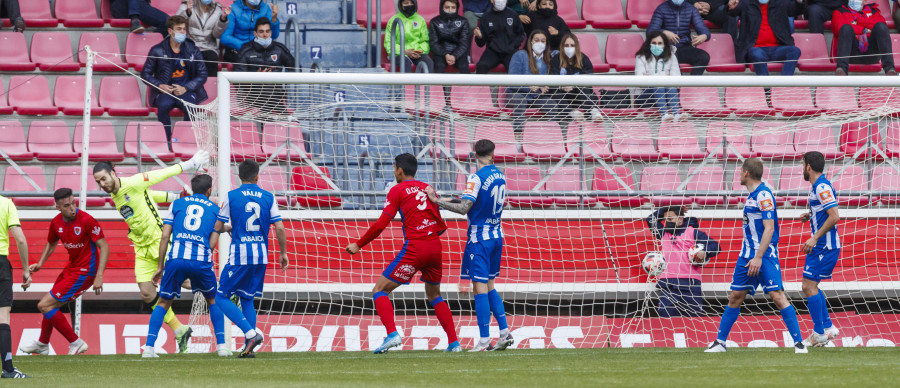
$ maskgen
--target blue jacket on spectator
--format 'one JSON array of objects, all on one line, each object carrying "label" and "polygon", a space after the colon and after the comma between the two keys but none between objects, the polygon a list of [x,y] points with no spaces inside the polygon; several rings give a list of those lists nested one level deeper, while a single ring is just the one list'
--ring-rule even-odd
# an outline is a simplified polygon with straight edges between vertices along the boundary
[{"label": "blue jacket on spectator", "polygon": [[481,14],[486,12],[491,9],[492,3],[488,0],[469,0],[463,2],[463,12],[468,11]]},{"label": "blue jacket on spectator", "polygon": [[706,35],[707,39],[711,38],[711,34],[698,11],[692,4],[685,2],[679,6],[674,4],[672,0],[667,0],[658,6],[653,14],[649,25],[646,31],[648,37],[651,32],[665,30],[678,34],[679,40],[675,47],[691,44],[691,28],[692,24],[698,34]]},{"label": "blue jacket on spectator", "polygon": [[[512,57],[509,65],[508,74],[515,75],[533,75],[530,68],[528,52],[523,49],[516,52]],[[536,65],[538,69],[538,75],[547,75],[549,72],[549,65],[542,60],[536,59]],[[530,91],[530,87],[516,87],[514,88],[507,88],[507,93],[528,93],[537,95],[540,93],[532,92]]]},{"label": "blue jacket on spectator", "polygon": [[253,33],[256,21],[262,17],[266,17],[271,21],[272,39],[277,40],[280,34],[280,23],[272,20],[272,9],[267,3],[261,2],[258,9],[253,9],[245,5],[243,0],[236,0],[232,6],[232,11],[228,18],[229,22],[227,27],[220,39],[222,44],[235,50],[239,50],[243,44],[255,39]]},{"label": "blue jacket on spectator", "polygon": [[[176,55],[170,47],[170,37],[151,47],[141,73],[141,78],[146,82],[157,87],[163,84],[169,84],[172,76],[174,60],[166,58],[174,58],[179,56],[190,59],[186,61],[184,65],[186,72],[187,83],[181,85],[188,91],[196,94],[198,103],[209,99],[204,86],[207,79],[207,68],[202,54],[192,40],[186,39],[181,45],[181,55]],[[160,92],[157,88],[151,87],[149,100],[150,106],[156,106],[156,99]]]}]

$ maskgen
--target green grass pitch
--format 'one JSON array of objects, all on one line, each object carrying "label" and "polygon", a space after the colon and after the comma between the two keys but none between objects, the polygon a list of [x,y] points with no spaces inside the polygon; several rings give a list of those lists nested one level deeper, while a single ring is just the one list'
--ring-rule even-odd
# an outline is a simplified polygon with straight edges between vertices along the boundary
[{"label": "green grass pitch", "polygon": [[896,386],[900,377],[900,348],[841,348],[811,349],[809,354],[794,355],[793,349],[733,349],[725,354],[704,354],[701,349],[645,349],[511,350],[494,353],[464,353],[446,354],[435,351],[399,351],[377,356],[366,352],[294,353],[261,353],[254,359],[222,359],[213,355],[161,355],[160,359],[142,360],[139,355],[117,356],[48,356],[16,357],[17,368],[35,377],[16,385],[59,386],[229,387],[233,386],[252,387],[275,386],[406,387],[452,386],[471,387],[589,387],[611,384],[615,386],[689,386],[702,388],[721,386],[826,386],[885,387]]}]

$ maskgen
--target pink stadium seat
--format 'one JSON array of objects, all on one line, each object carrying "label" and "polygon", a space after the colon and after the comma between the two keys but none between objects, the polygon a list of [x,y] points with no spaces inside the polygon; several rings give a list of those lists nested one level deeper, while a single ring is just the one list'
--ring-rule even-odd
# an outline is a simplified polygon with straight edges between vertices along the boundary
[{"label": "pink stadium seat", "polygon": [[821,109],[830,113],[849,113],[857,111],[859,107],[856,98],[856,93],[854,87],[817,87],[816,92],[815,101],[817,108]]},{"label": "pink stadium seat", "polygon": [[[374,30],[375,23],[380,20],[383,29],[385,28],[389,19],[396,13],[395,8],[395,1],[389,0],[372,0],[371,21]],[[356,1],[357,11],[357,23],[360,25],[365,26],[367,18],[367,1],[360,1]],[[376,14],[377,8],[375,3],[381,1],[381,13],[380,17]]]},{"label": "pink stadium seat", "polygon": [[302,160],[300,152],[307,156],[302,130],[299,124],[269,123],[265,123],[263,127],[262,142],[261,144],[264,155],[270,156],[276,152],[281,145],[287,143],[285,148],[278,152],[277,160],[287,160],[288,156],[293,160]]},{"label": "pink stadium seat", "polygon": [[217,78],[208,78],[204,86],[205,91],[207,92],[208,98],[205,102],[211,102],[217,98],[218,92],[218,85]]},{"label": "pink stadium seat", "polygon": [[28,140],[28,149],[35,154],[38,160],[45,161],[73,161],[79,159],[80,153],[73,151],[71,140],[68,127],[64,121],[32,121],[29,127]]},{"label": "pink stadium seat", "polygon": [[[439,15],[441,4],[436,1],[434,2],[424,1],[420,3],[417,1],[417,13],[423,17],[428,24],[435,17]],[[364,27],[365,23],[365,14],[360,15],[362,20],[361,23]],[[462,15],[463,13],[461,9],[458,9],[458,14]],[[363,1],[363,10],[366,6],[366,1]],[[374,8],[375,3],[374,0],[372,3]]]},{"label": "pink stadium seat", "polygon": [[892,8],[892,0],[870,0],[865,3],[872,3],[876,4],[882,15],[885,15],[884,19],[887,27],[893,30],[895,26],[894,20],[890,17]]},{"label": "pink stadium seat", "polygon": [[[593,176],[592,186],[591,191],[614,191],[624,193],[628,191],[616,180],[616,176],[624,182],[631,191],[635,187],[631,170],[625,166],[611,166],[613,173],[601,167],[595,168]],[[598,201],[605,206],[610,207],[638,207],[647,202],[646,199],[636,195],[629,195],[625,196],[601,196],[597,197]]]},{"label": "pink stadium seat", "polygon": [[500,114],[500,109],[496,106],[492,100],[490,88],[486,86],[467,86],[455,85],[451,87],[450,96],[450,105],[453,112],[465,116],[488,117],[495,117]]},{"label": "pink stadium seat", "polygon": [[884,107],[888,107],[895,108],[900,107],[900,92],[897,88],[879,87],[859,87],[859,102],[860,108],[869,109]]},{"label": "pink stadium seat", "polygon": [[821,111],[815,107],[813,103],[812,96],[808,87],[772,87],[770,96],[772,108],[779,112],[785,117],[798,117],[818,114]]},{"label": "pink stadium seat", "polygon": [[266,160],[266,155],[262,152],[260,137],[256,124],[252,122],[238,121],[231,122],[232,154],[232,160],[235,162],[240,162],[247,159],[262,161]]},{"label": "pink stadium seat", "polygon": [[825,122],[801,122],[796,125],[794,138],[795,142],[795,149],[800,156],[806,152],[811,151],[820,151],[828,159],[835,159],[844,156],[839,150],[829,123]]},{"label": "pink stadium seat", "polygon": [[569,28],[574,29],[582,29],[587,26],[587,22],[580,17],[578,13],[578,8],[575,0],[556,0],[557,6],[558,16],[564,20]]},{"label": "pink stadium seat", "polygon": [[454,128],[450,128],[448,124],[442,127],[440,122],[433,122],[430,131],[431,136],[436,140],[440,139],[443,144],[452,155],[446,155],[443,150],[435,149],[431,152],[435,155],[439,154],[443,157],[453,157],[460,160],[464,160],[468,158],[472,150],[472,141],[469,137],[468,129],[464,123],[456,122]]},{"label": "pink stadium seat", "polygon": [[[168,15],[175,15],[182,2],[181,0],[153,0],[152,5],[156,8]],[[283,9],[282,12],[286,12]]]},{"label": "pink stadium seat", "polygon": [[[537,183],[543,178],[539,168],[531,166],[527,167],[509,167],[505,169],[506,187],[507,192],[522,191],[533,191],[533,190],[542,191],[546,191],[544,183],[537,187]],[[552,206],[554,198],[541,196],[513,196],[507,195],[506,200],[509,205],[513,207],[545,207]]]},{"label": "pink stadium seat", "polygon": [[591,1],[582,1],[582,15],[594,28],[607,29],[629,29],[632,25],[632,21],[625,19],[621,2],[616,0],[593,0]]},{"label": "pink stadium seat", "polygon": [[[426,112],[432,115],[437,115],[444,111],[446,104],[446,100],[444,94],[443,87],[434,85],[428,86],[418,86],[418,97],[416,93],[417,87],[412,85],[406,85],[404,89],[404,105],[406,110],[410,112],[415,112],[419,114]],[[426,92],[428,93],[428,105],[426,106],[425,102]]]},{"label": "pink stadium seat", "polygon": [[734,44],[730,35],[726,33],[712,33],[710,39],[697,47],[704,50],[710,55],[710,61],[706,71],[715,72],[744,72],[746,68],[746,64],[739,64],[735,63],[735,59]]},{"label": "pink stadium seat", "polygon": [[130,19],[117,19],[112,16],[111,10],[110,6],[111,0],[101,0],[101,4],[100,13],[105,22],[109,23],[111,27],[122,28],[126,28],[130,27]]},{"label": "pink stadium seat", "polygon": [[2,79],[0,79],[0,115],[8,115],[13,113],[13,107],[9,106],[8,99],[8,93],[5,87]]},{"label": "pink stadium seat", "polygon": [[801,55],[798,62],[798,67],[801,71],[808,72],[832,72],[836,69],[836,65],[831,61],[824,35],[820,33],[793,33],[795,44],[801,51]]},{"label": "pink stadium seat", "polygon": [[25,133],[20,121],[0,121],[0,148],[12,159],[18,161],[29,161],[33,159],[34,154],[28,150]]},{"label": "pink stadium seat", "polygon": [[[689,192],[702,192],[709,193],[715,191],[720,191],[724,189],[724,169],[720,166],[706,166],[701,168],[695,167],[691,169],[689,175],[696,173],[686,184],[685,190]],[[725,201],[723,196],[711,195],[695,195],[692,200],[698,205],[703,206],[715,206],[723,204]]]},{"label": "pink stadium seat", "polygon": [[[95,71],[112,71],[117,72],[128,68],[128,65],[123,61],[118,39],[114,32],[83,32],[79,41],[78,48],[81,49],[88,45],[97,53],[93,67]],[[87,51],[80,51],[78,54],[78,61],[83,67],[86,63]]]},{"label": "pink stadium seat", "polygon": [[[750,145],[746,132],[742,123],[729,121],[718,121],[707,123],[706,146],[706,151],[708,155],[713,154],[715,158],[722,158],[724,154],[728,160],[736,160],[740,159],[735,153],[736,150],[742,158],[755,157],[755,153],[751,152]],[[727,142],[727,148],[721,148],[723,141],[723,135]]]},{"label": "pink stadium seat", "polygon": [[[872,144],[881,146],[881,136],[879,130],[878,123],[874,122],[851,122],[842,124],[840,135],[840,141],[841,149],[847,157],[851,157],[859,150],[866,147],[870,135]],[[872,149],[862,151],[856,160],[861,160],[866,159],[868,155],[877,159],[882,158]]]},{"label": "pink stadium seat", "polygon": [[525,154],[518,151],[517,145],[512,125],[510,122],[498,122],[480,122],[476,125],[475,132],[475,139],[491,139],[495,144],[495,160],[501,162],[519,162],[525,160]]},{"label": "pink stadium seat", "polygon": [[32,71],[37,67],[30,59],[25,39],[25,35],[21,33],[17,33],[6,31],[0,32],[0,47],[4,47],[4,55],[0,56],[0,71]]},{"label": "pink stadium seat", "polygon": [[30,47],[31,58],[41,71],[51,71],[68,72],[80,70],[80,65],[75,61],[68,35],[64,32],[50,32],[40,31],[33,34]]},{"label": "pink stadium seat", "polygon": [[19,5],[21,14],[25,21],[27,27],[57,27],[59,21],[51,15],[50,1],[32,0],[19,0]]},{"label": "pink stadium seat", "polygon": [[657,143],[661,154],[665,157],[671,160],[702,160],[707,154],[700,150],[698,134],[694,124],[690,122],[674,122],[664,125],[660,125]]},{"label": "pink stadium seat", "polygon": [[[80,192],[81,182],[81,170],[80,166],[59,166],[56,171],[54,181],[53,190],[64,188],[69,188],[76,192]],[[107,202],[107,198],[103,197],[87,197],[86,203],[88,207],[103,207]],[[88,191],[102,191],[95,182],[90,172],[88,172],[87,187]]]},{"label": "pink stadium seat", "polygon": [[[607,63],[618,72],[633,72],[635,67],[635,53],[639,47],[643,44],[644,38],[642,34],[636,33],[620,33],[618,34],[611,34],[607,35],[605,51],[605,62]],[[640,0],[629,2],[629,8],[633,2],[639,4]],[[642,0],[646,2],[650,1],[654,2],[657,0]],[[647,19],[649,22],[649,15]],[[645,26],[640,28],[647,28]]]},{"label": "pink stadium seat", "polygon": [[47,80],[44,76],[15,76],[11,77],[8,95],[10,104],[19,115],[56,115],[60,110],[52,104],[51,97]]},{"label": "pink stadium seat", "polygon": [[[652,16],[655,10],[665,0],[632,0],[627,2],[626,7],[626,17],[639,27],[637,28],[646,29],[649,25]],[[636,45],[633,51],[637,51],[637,47]]]},{"label": "pink stadium seat", "polygon": [[102,79],[100,83],[99,94],[99,103],[112,116],[145,116],[149,114],[149,110],[143,103],[137,78],[130,76],[107,76]]},{"label": "pink stadium seat", "polygon": [[654,161],[660,159],[660,154],[654,145],[648,122],[639,121],[641,122],[620,122],[615,124],[612,137],[612,150],[621,156],[623,160],[643,160]]},{"label": "pink stadium seat", "polygon": [[[297,191],[326,190],[332,190],[332,188],[323,177],[316,173],[313,167],[307,166],[293,167],[291,181],[291,189]],[[307,208],[312,207],[340,207],[342,203],[341,197],[323,197],[313,196],[309,197],[303,196],[296,197],[296,204],[301,207]],[[330,179],[330,173],[327,167],[319,167],[322,172]]]},{"label": "pink stadium seat", "polygon": [[565,145],[563,141],[562,131],[558,123],[552,121],[548,122],[541,122],[534,121],[524,123],[522,149],[525,154],[535,160],[557,160],[563,157],[566,152]]},{"label": "pink stadium seat", "polygon": [[94,1],[72,0],[55,0],[55,14],[66,28],[91,28],[104,26],[104,20],[98,16]]},{"label": "pink stadium seat", "polygon": [[[580,158],[581,154],[578,150],[581,145],[580,143],[583,138],[585,150],[584,154],[585,160],[590,161],[596,160],[594,155],[603,160],[612,160],[616,159],[617,155],[610,151],[610,145],[607,136],[607,131],[602,123],[592,122],[574,122],[569,124],[567,131],[566,150],[570,151],[574,148],[573,158]],[[593,150],[592,154],[589,150]]]},{"label": "pink stadium seat", "polygon": [[582,33],[580,34],[575,34],[579,42],[582,54],[590,59],[593,66],[593,72],[609,72],[610,66],[603,61],[603,55],[596,35],[591,33],[590,34]]},{"label": "pink stadium seat", "polygon": [[163,35],[159,33],[144,33],[142,34],[128,34],[126,39],[125,48],[125,60],[128,65],[138,71],[141,71],[147,58],[150,49],[163,40]]},{"label": "pink stadium seat", "polygon": [[725,107],[732,110],[737,116],[752,117],[766,115],[773,115],[776,111],[770,108],[767,103],[764,88],[760,87],[727,87],[725,90]]},{"label": "pink stadium seat", "polygon": [[[65,115],[78,116],[82,116],[84,112],[84,88],[85,76],[57,76],[54,91],[53,99],[54,103]],[[98,116],[104,114],[104,109],[100,108],[96,94],[92,93],[91,116]]]},{"label": "pink stadium seat", "polygon": [[680,101],[683,111],[690,114],[695,117],[725,117],[730,115],[731,111],[722,106],[719,90],[715,87],[684,87],[680,89]]},{"label": "pink stadium seat", "polygon": [[[900,192],[900,172],[890,166],[887,165],[874,167],[871,187],[873,191],[891,191]],[[896,195],[881,195],[878,198],[882,204],[896,204],[900,203],[900,196]]]},{"label": "pink stadium seat", "polygon": [[858,195],[849,196],[840,194],[841,191],[864,191],[868,190],[868,177],[862,166],[856,165],[852,165],[848,167],[839,175],[837,175],[842,166],[832,166],[827,169],[827,176],[832,182],[835,190],[839,192],[837,193],[839,206],[863,206],[868,205],[869,201],[868,196]]},{"label": "pink stadium seat", "polygon": [[790,123],[786,122],[776,122],[758,121],[753,124],[751,140],[752,148],[753,153],[762,158],[782,160],[791,159],[798,159],[801,155],[795,151],[792,135]]},{"label": "pink stadium seat", "polygon": [[650,201],[655,206],[687,205],[691,202],[691,198],[686,196],[679,196],[673,195],[676,190],[681,183],[681,179],[677,167],[667,166],[653,166],[644,168],[641,175],[640,188],[641,191],[658,191],[663,193],[650,195]]},{"label": "pink stadium seat", "polygon": [[[275,166],[268,166],[259,172],[259,178],[258,183],[261,189],[274,193],[277,192],[285,192],[290,190],[289,188],[287,174],[281,167]],[[275,195],[276,200],[280,206],[291,206],[294,204],[294,200],[293,196]]]},{"label": "pink stadium seat", "polygon": [[138,138],[138,129],[140,129],[140,137],[142,142],[150,151],[142,147],[140,149],[142,160],[147,161],[154,161],[153,157],[150,152],[154,153],[161,161],[168,162],[175,160],[175,154],[169,151],[168,143],[163,125],[157,121],[134,121],[128,123],[126,127],[124,146],[125,155],[128,157],[136,157],[139,149]]},{"label": "pink stadium seat", "polygon": [[[746,200],[747,193],[749,194],[744,186],[740,184],[740,175],[742,170],[740,166],[737,166],[734,172],[731,188],[732,191],[743,191],[743,195],[729,196],[728,201],[729,205],[736,205],[743,204]],[[769,169],[764,169],[763,176],[763,182],[769,186],[769,187],[774,189],[776,182],[771,179]],[[779,199],[779,205],[783,205],[780,201]]]},{"label": "pink stadium seat", "polygon": [[[798,165],[790,165],[781,168],[778,186],[779,190],[790,191],[797,191],[808,192],[811,188],[810,183],[804,180],[802,166]],[[776,198],[777,206],[785,206],[785,202],[789,202],[790,205],[799,207],[808,205],[809,195],[803,195],[799,196],[781,196]]]},{"label": "pink stadium seat", "polygon": [[900,63],[900,35],[896,34],[891,34],[891,40],[894,63]]},{"label": "pink stadium seat", "polygon": [[889,158],[895,158],[900,156],[900,122],[890,122],[886,130],[885,146],[884,150]]},{"label": "pink stadium seat", "polygon": [[183,160],[189,159],[198,151],[198,147],[195,133],[192,125],[196,125],[203,128],[207,127],[206,123],[202,122],[193,123],[189,121],[180,121],[173,124],[172,145],[172,150],[176,156]]},{"label": "pink stadium seat", "polygon": [[[472,60],[470,64],[470,71],[475,73],[476,66],[482,55],[486,49],[486,47],[481,47],[476,44],[473,39],[471,46],[471,56]],[[503,64],[499,64],[488,71],[493,73],[497,72],[502,73],[507,73],[508,71]],[[386,55],[383,50],[383,59],[386,63]]]},{"label": "pink stadium seat", "polygon": [[[585,171],[583,180],[580,167],[574,166],[566,166],[560,168],[551,175],[545,185],[546,191],[584,191],[586,188],[584,182],[589,179],[587,175],[589,172]],[[559,196],[553,197],[553,203],[558,206],[565,207],[574,207],[582,205],[593,206],[598,203],[598,199],[593,197]]]},{"label": "pink stadium seat", "polygon": [[[111,122],[106,121],[92,120],[90,126],[89,161],[107,161],[118,162],[123,160],[124,156],[123,152],[119,151],[116,138],[115,130]],[[83,146],[83,122],[80,121],[76,124],[73,136],[73,148],[76,152],[81,153]]]},{"label": "pink stadium seat", "polygon": [[[42,191],[47,191],[46,178],[42,166],[20,166],[24,174],[28,177],[38,186],[37,189],[22,175],[13,167],[6,167],[3,190],[8,191],[33,192]],[[48,197],[11,197],[15,206],[36,207],[47,207],[55,205],[52,196]]]}]

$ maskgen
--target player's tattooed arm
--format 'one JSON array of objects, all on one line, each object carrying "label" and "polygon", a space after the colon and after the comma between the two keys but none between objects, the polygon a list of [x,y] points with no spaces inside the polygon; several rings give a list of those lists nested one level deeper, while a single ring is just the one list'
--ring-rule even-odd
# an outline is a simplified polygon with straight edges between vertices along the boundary
[{"label": "player's tattooed arm", "polygon": [[468,199],[463,199],[458,202],[453,202],[452,200],[444,199],[440,199],[437,203],[438,206],[442,208],[458,214],[465,215],[467,214],[474,204],[475,203]]}]

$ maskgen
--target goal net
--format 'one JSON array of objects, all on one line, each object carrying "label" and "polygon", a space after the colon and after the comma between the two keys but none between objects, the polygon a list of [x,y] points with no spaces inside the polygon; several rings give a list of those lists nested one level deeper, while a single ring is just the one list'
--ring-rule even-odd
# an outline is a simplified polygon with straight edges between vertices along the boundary
[{"label": "goal net", "polygon": [[[361,73],[247,73],[219,72],[219,98],[206,106],[189,108],[199,145],[213,153],[218,196],[237,185],[236,164],[250,158],[262,164],[259,185],[276,194],[288,231],[289,268],[283,273],[271,259],[257,324],[267,336],[264,351],[373,350],[386,334],[372,306],[371,287],[404,245],[399,220],[353,257],[342,249],[358,239],[380,214],[386,193],[393,184],[392,158],[407,152],[419,158],[418,179],[435,187],[442,196],[460,196],[467,176],[477,168],[471,145],[480,138],[496,142],[495,160],[506,176],[503,267],[496,286],[504,300],[516,348],[631,347],[650,346],[701,347],[714,340],[743,240],[743,205],[748,193],[739,180],[742,160],[758,156],[764,162],[764,181],[776,195],[780,229],[778,248],[786,293],[798,311],[804,337],[813,330],[801,286],[805,256],[799,248],[810,236],[810,225],[799,220],[809,209],[811,183],[805,182],[800,157],[807,151],[820,151],[827,158],[825,174],[835,187],[840,205],[841,257],[831,278],[819,284],[840,334],[829,346],[883,346],[898,343],[900,279],[897,250],[900,185],[900,98],[894,77],[689,77],[448,75]],[[647,254],[665,249],[648,227],[647,218],[667,205],[684,208],[685,223],[708,234],[721,248],[703,267],[681,262],[666,252],[667,268],[659,274],[647,272],[642,262]],[[478,336],[470,284],[458,280],[466,235],[466,218],[443,211],[450,228],[443,238],[445,260],[442,293],[453,311],[464,348]],[[447,341],[417,280],[391,294],[405,349],[443,349]],[[730,337],[732,347],[776,347],[793,345],[776,307],[761,289],[747,298]],[[200,302],[192,313],[194,323],[203,323],[205,309]],[[194,337],[195,346],[212,343],[211,337]],[[272,233],[270,258],[278,249]]]}]

